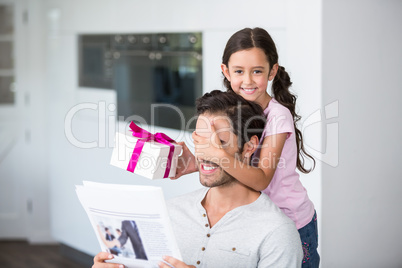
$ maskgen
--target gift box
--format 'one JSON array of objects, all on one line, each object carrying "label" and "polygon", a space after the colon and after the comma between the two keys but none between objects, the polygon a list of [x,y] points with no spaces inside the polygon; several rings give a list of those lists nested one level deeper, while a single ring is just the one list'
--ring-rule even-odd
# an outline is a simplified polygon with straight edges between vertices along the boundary
[{"label": "gift box", "polygon": [[175,177],[178,158],[181,151],[182,147],[166,135],[161,133],[152,134],[136,125],[133,122],[130,124],[131,132],[127,133],[121,133],[117,132],[115,136],[115,147],[114,147],[110,163],[112,165],[151,179],[155,179]]}]

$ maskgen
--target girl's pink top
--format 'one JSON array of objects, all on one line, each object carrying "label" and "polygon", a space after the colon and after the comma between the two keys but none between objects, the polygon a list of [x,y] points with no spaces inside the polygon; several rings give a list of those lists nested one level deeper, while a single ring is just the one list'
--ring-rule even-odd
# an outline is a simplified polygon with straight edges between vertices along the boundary
[{"label": "girl's pink top", "polygon": [[[268,107],[263,111],[267,118],[267,122],[260,142],[260,146],[254,154],[252,162],[256,167],[259,164],[256,160],[260,158],[261,147],[265,137],[277,134],[284,133],[288,134],[274,175],[270,184],[263,192],[267,194],[276,205],[291,219],[295,222],[297,229],[301,228],[308,224],[312,219],[314,214],[314,206],[309,198],[306,190],[303,186],[296,171],[297,148],[295,134],[294,123],[293,118],[289,110],[274,99],[269,102]],[[263,161],[267,165],[274,165],[269,161]],[[270,145],[275,147],[275,144]]]}]

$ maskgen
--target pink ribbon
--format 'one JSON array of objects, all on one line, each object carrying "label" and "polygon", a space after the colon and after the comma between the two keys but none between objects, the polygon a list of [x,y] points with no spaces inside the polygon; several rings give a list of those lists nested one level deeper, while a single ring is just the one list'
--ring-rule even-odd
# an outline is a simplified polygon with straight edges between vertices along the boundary
[{"label": "pink ribbon", "polygon": [[163,133],[159,133],[153,134],[139,127],[132,121],[129,126],[132,132],[133,136],[138,138],[130,160],[128,165],[127,170],[133,173],[137,164],[145,142],[151,141],[155,141],[159,143],[167,145],[170,147],[164,178],[167,178],[170,172],[171,164],[175,147],[170,143],[175,141]]}]

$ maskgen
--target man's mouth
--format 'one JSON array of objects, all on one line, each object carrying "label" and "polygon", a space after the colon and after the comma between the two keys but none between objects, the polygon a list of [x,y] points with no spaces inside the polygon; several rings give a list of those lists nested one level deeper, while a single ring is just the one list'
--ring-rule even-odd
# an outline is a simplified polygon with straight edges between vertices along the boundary
[{"label": "man's mouth", "polygon": [[202,164],[203,169],[206,171],[208,171],[216,169],[218,167],[213,166],[209,166],[204,164]]},{"label": "man's mouth", "polygon": [[219,167],[219,166],[212,162],[203,160],[198,160],[198,161],[200,164],[200,171],[205,174],[210,174],[216,171]]}]

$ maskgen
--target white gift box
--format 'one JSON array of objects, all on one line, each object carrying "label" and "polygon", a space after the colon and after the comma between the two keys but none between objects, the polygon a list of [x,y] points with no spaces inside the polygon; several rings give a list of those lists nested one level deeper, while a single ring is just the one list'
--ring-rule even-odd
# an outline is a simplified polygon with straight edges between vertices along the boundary
[{"label": "white gift box", "polygon": [[[155,141],[145,142],[137,163],[134,170],[134,173],[151,179],[157,179],[164,178],[170,149],[169,145],[162,144]],[[112,165],[126,170],[130,162],[136,143],[138,139],[130,134],[125,134],[117,132],[115,136],[115,147],[114,147],[110,163]],[[174,151],[168,177],[175,177],[178,157],[181,152],[182,147],[175,143],[171,143],[174,147]]]}]

